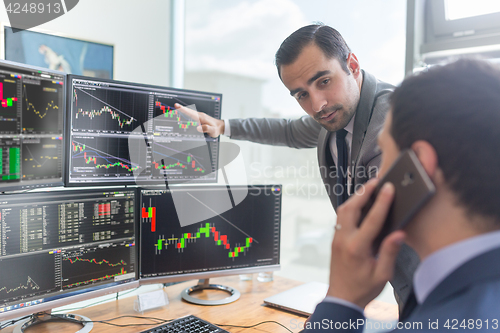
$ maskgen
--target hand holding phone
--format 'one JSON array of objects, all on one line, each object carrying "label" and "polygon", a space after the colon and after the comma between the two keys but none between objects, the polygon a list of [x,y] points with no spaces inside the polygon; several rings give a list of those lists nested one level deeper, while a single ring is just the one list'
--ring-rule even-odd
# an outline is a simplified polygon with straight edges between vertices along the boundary
[{"label": "hand holding phone", "polygon": [[415,154],[411,149],[403,150],[388,171],[379,182],[376,189],[362,210],[362,215],[359,221],[358,226],[360,225],[370,210],[381,188],[387,182],[391,182],[395,187],[395,194],[393,202],[382,230],[373,242],[373,253],[377,253],[384,238],[392,232],[401,229],[408,224],[415,215],[421,208],[435,193],[435,187],[428,175]]}]

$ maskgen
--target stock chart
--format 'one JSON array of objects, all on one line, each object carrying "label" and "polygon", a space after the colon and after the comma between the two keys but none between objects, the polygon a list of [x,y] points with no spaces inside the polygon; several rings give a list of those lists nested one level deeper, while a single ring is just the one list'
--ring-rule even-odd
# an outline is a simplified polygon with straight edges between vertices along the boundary
[{"label": "stock chart", "polygon": [[[217,182],[219,138],[208,138],[197,130],[199,120],[191,118],[175,108],[175,103],[200,110],[216,118],[220,118],[221,97],[217,94],[172,89],[131,83],[93,80],[73,76],[71,80],[71,142],[70,149],[69,184],[80,184],[88,182],[115,183],[162,183],[166,181],[176,183],[195,180],[201,182]],[[129,149],[134,149],[132,158]]]},{"label": "stock chart", "polygon": [[144,93],[127,92],[108,89],[104,89],[73,87],[72,105],[73,128],[83,132],[127,133],[130,132],[148,120],[148,95]]},{"label": "stock chart", "polygon": [[61,134],[63,112],[63,107],[60,96],[64,90],[63,82],[59,81],[54,82],[44,80],[36,84],[23,83],[22,133],[27,134]]},{"label": "stock chart", "polygon": [[0,80],[0,134],[12,134],[19,133],[20,120],[19,107],[18,109],[19,98],[18,87],[20,84],[20,78],[5,78]]},{"label": "stock chart", "polygon": [[278,263],[279,254],[279,226],[280,198],[274,195],[266,196],[261,193],[252,192],[240,203],[231,209],[215,214],[207,214],[207,218],[182,228],[179,219],[179,212],[183,210],[195,210],[212,209],[213,205],[203,206],[207,198],[212,202],[225,199],[224,190],[185,190],[182,195],[193,196],[201,205],[186,204],[187,200],[176,200],[171,191],[142,191],[140,208],[142,240],[141,245],[141,276],[172,275],[231,268],[238,268],[274,264]]}]

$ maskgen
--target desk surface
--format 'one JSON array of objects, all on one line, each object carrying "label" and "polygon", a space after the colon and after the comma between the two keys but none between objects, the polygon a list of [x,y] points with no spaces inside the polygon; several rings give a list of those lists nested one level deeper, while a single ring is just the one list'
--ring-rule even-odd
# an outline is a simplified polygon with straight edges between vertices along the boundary
[{"label": "desk surface", "polygon": [[[252,325],[263,321],[272,320],[279,322],[295,332],[301,331],[296,327],[299,322],[303,323],[306,318],[287,312],[271,308],[263,305],[263,300],[267,297],[302,284],[303,283],[274,275],[274,282],[258,282],[254,273],[254,279],[250,281],[240,281],[238,276],[210,279],[210,282],[226,285],[235,288],[242,294],[240,299],[230,304],[218,306],[204,306],[194,305],[181,300],[180,294],[182,290],[196,284],[198,281],[190,281],[165,288],[169,298],[170,304],[162,308],[146,311],[142,316],[156,317],[166,319],[173,319],[187,315],[192,314],[215,324]],[[86,316],[93,320],[105,320],[124,315],[141,315],[134,311],[133,303],[136,297],[128,297],[111,302],[75,311],[73,313]],[[78,330],[78,325],[58,322],[39,325],[35,328],[27,330],[26,332],[74,332]],[[136,326],[121,328],[95,322],[92,333],[105,332],[118,332],[123,333],[138,332],[156,325],[146,326]],[[231,332],[246,332],[250,331],[261,332],[288,332],[274,323],[267,323],[252,329],[221,327]],[[140,323],[141,319],[124,318],[112,322],[117,324]],[[204,298],[220,298],[221,294],[214,295],[212,291],[203,294]],[[11,333],[13,328],[6,328],[4,333]]]}]

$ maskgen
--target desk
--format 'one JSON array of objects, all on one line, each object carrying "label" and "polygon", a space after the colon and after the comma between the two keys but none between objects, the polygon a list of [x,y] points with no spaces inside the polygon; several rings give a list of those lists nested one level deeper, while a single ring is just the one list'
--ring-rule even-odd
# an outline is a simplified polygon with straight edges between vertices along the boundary
[{"label": "desk", "polygon": [[[144,316],[172,319],[192,314],[210,322],[217,324],[250,325],[267,320],[274,320],[290,328],[292,323],[305,322],[305,317],[268,307],[263,305],[263,300],[270,296],[302,284],[301,282],[277,276],[274,276],[274,282],[258,282],[254,273],[254,279],[250,281],[240,281],[238,276],[210,279],[211,283],[227,285],[240,291],[241,295],[240,299],[230,304],[218,306],[204,306],[194,305],[181,300],[180,295],[182,290],[196,284],[193,280],[165,288],[169,298],[170,304],[157,310],[155,309],[145,312]],[[133,304],[136,297],[130,297],[72,312],[89,317],[92,320],[105,320],[124,315],[139,315],[133,308]],[[79,329],[77,325],[59,322],[54,322],[40,325],[35,328],[26,332],[74,332]],[[154,326],[138,326],[121,328],[95,322],[92,333],[106,332],[104,333],[118,332],[122,333],[137,332]],[[275,323],[267,323],[251,329],[221,327],[231,332],[288,332]],[[118,324],[139,323],[141,319],[128,318],[113,321]],[[13,326],[2,331],[6,333],[12,332]],[[299,332],[301,329],[295,328],[292,332]]]}]

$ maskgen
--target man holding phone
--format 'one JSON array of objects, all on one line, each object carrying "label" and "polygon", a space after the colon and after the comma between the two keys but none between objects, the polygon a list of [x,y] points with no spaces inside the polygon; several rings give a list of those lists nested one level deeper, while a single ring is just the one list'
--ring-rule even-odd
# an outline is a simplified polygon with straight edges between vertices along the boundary
[{"label": "man holding phone", "polygon": [[[200,121],[199,130],[213,137],[225,134],[236,140],[247,140],[259,143],[296,148],[317,148],[318,162],[322,179],[332,204],[335,209],[353,193],[354,189],[377,175],[380,159],[380,153],[377,148],[376,138],[382,127],[385,116],[389,108],[388,97],[394,86],[378,80],[371,74],[361,69],[360,63],[339,32],[327,25],[315,24],[300,28],[289,36],[281,45],[276,54],[276,65],[280,78],[291,94],[307,114],[299,119],[288,119],[258,118],[221,120],[215,119],[202,112],[195,112],[177,104],[175,108]],[[416,254],[406,245],[398,256],[397,272],[391,282],[397,295],[400,306],[408,296],[412,277],[418,261]]]},{"label": "man holding phone", "polygon": [[381,230],[388,215],[398,184],[385,183],[371,209],[358,227],[361,212],[378,184],[374,179],[338,209],[338,222],[342,227],[335,235],[332,245],[330,287],[324,301],[318,305],[305,327],[307,332],[312,332],[337,329],[346,332],[362,332],[364,323],[363,308],[380,293],[394,271],[394,263],[401,244],[405,241],[416,250],[422,262],[418,267],[413,280],[413,289],[397,328],[418,332],[458,329],[469,330],[500,330],[500,264],[500,206],[498,202],[500,152],[500,69],[485,62],[474,60],[461,60],[445,66],[432,68],[428,71],[406,79],[391,95],[391,108],[378,139],[382,152],[381,177],[387,172],[404,149],[411,149],[435,187],[435,194],[414,216],[403,229],[392,232],[384,240],[377,255],[372,252],[372,244]]}]

